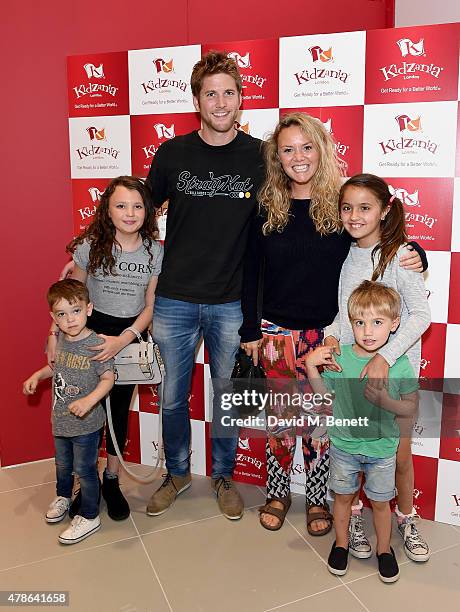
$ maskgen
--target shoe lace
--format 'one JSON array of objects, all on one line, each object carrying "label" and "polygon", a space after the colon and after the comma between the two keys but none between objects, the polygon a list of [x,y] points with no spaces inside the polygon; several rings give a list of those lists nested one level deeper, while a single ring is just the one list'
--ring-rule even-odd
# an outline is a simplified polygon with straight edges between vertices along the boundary
[{"label": "shoe lace", "polygon": [[231,489],[232,488],[232,484],[230,480],[223,477],[220,477],[217,481],[216,485],[216,489],[219,490],[223,485],[224,490],[227,491]]},{"label": "shoe lace", "polygon": [[166,474],[162,474],[162,476],[164,479],[163,484],[162,482],[161,488],[163,488],[168,486],[171,484],[177,490],[173,480],[173,476],[169,473],[164,473]]},{"label": "shoe lace", "polygon": [[405,526],[409,527],[406,533],[407,533],[406,537],[412,544],[416,544],[426,546],[426,543],[418,531],[416,524],[420,518],[418,515],[414,515],[410,517],[405,521]]},{"label": "shoe lace", "polygon": [[366,543],[367,539],[365,535],[362,517],[358,515],[353,515],[351,518],[351,529],[353,534],[353,538],[356,543]]}]

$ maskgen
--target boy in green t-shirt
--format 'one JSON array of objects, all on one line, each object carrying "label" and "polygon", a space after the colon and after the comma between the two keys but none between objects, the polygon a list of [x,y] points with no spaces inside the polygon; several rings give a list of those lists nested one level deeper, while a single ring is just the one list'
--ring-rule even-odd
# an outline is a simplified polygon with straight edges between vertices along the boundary
[{"label": "boy in green t-shirt", "polygon": [[343,346],[340,355],[334,357],[343,370],[318,372],[318,366],[332,365],[332,348],[324,346],[319,347],[307,355],[306,362],[308,376],[314,392],[324,394],[331,391],[335,393],[333,412],[335,424],[329,428],[330,442],[330,464],[329,487],[335,494],[333,515],[336,535],[328,560],[328,569],[333,574],[344,575],[348,567],[348,528],[353,497],[360,486],[360,471],[365,473],[364,490],[372,505],[377,541],[377,554],[380,578],[385,582],[395,582],[399,576],[399,568],[390,542],[391,534],[391,513],[389,502],[395,495],[395,475],[396,453],[399,442],[399,429],[395,421],[397,415],[407,416],[416,413],[418,401],[418,382],[406,355],[401,356],[389,370],[388,386],[378,390],[359,378],[364,366],[388,340],[390,333],[396,331],[399,324],[400,298],[397,292],[377,282],[365,281],[351,293],[348,303],[348,311],[356,344]]}]

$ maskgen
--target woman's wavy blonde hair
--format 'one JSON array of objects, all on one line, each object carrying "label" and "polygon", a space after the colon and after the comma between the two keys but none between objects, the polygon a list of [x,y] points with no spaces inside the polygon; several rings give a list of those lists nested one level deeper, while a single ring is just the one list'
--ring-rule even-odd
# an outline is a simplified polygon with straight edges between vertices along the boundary
[{"label": "woman's wavy blonde hair", "polygon": [[283,169],[278,154],[278,139],[282,130],[292,126],[297,126],[308,138],[319,152],[320,156],[318,168],[311,181],[311,196],[310,215],[318,232],[323,235],[342,230],[337,205],[343,166],[339,161],[336,154],[333,139],[324,127],[321,121],[304,113],[294,112],[283,116],[272,134],[264,144],[264,153],[266,165],[266,179],[259,192],[258,196],[261,209],[267,212],[267,220],[263,226],[263,233],[266,235],[274,231],[282,232],[288,221],[291,202],[291,180]]}]

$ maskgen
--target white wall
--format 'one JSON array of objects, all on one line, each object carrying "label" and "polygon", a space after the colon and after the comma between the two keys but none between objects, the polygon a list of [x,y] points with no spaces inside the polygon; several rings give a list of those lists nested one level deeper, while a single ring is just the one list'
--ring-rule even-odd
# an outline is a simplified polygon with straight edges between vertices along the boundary
[{"label": "white wall", "polygon": [[454,22],[460,21],[460,0],[396,0],[395,5],[395,27],[429,24],[436,24]]}]

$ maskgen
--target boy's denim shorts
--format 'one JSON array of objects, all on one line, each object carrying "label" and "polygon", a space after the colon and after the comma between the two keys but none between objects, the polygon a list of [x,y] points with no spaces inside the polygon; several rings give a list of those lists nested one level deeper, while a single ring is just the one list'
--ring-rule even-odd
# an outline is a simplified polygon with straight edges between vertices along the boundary
[{"label": "boy's denim shorts", "polygon": [[330,461],[329,484],[330,490],[338,494],[347,495],[355,493],[360,487],[359,475],[362,471],[365,475],[364,491],[368,499],[375,501],[389,501],[394,498],[396,493],[395,486],[396,454],[387,458],[379,458],[362,455],[353,455],[339,449],[331,444],[330,449]]}]

